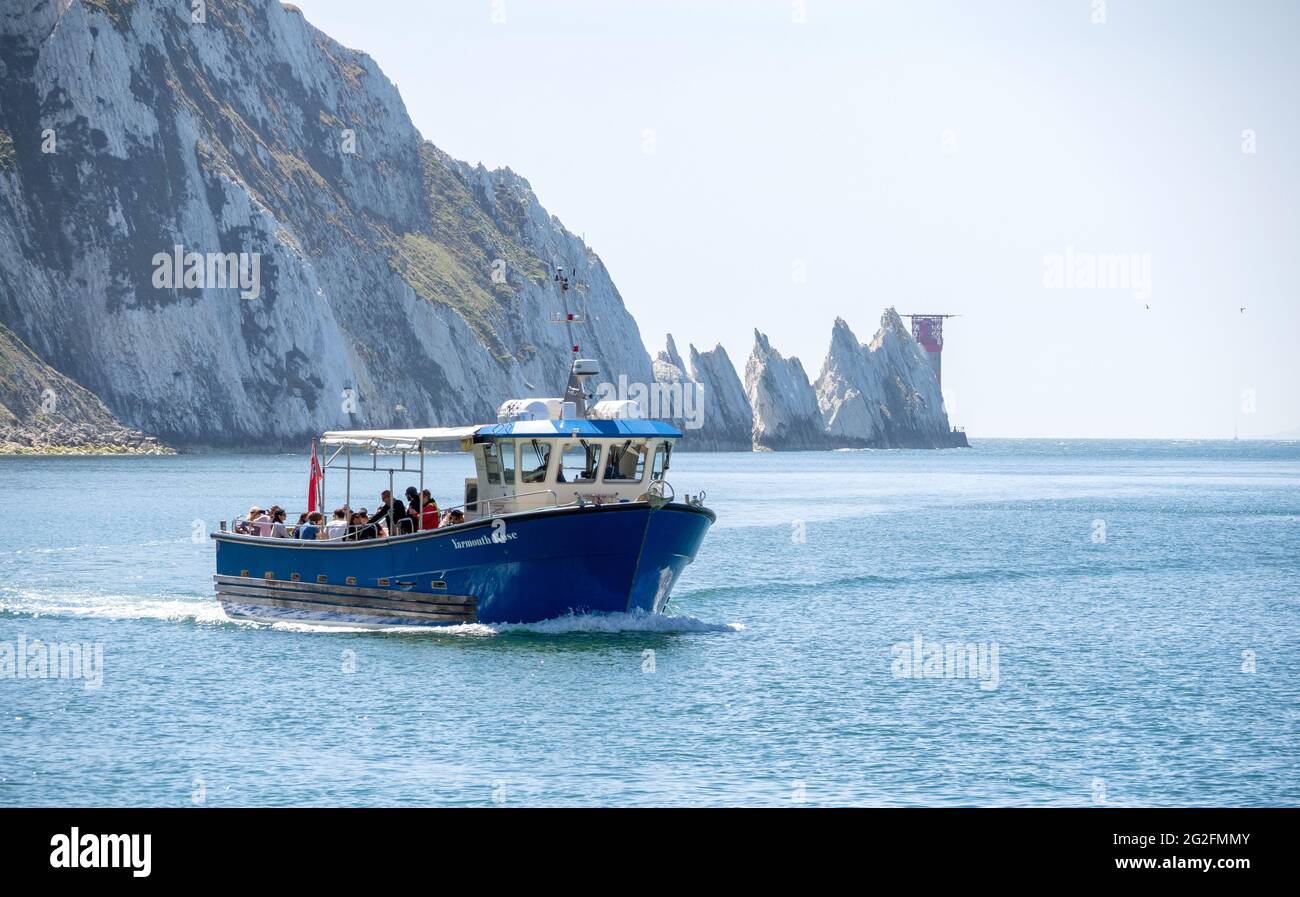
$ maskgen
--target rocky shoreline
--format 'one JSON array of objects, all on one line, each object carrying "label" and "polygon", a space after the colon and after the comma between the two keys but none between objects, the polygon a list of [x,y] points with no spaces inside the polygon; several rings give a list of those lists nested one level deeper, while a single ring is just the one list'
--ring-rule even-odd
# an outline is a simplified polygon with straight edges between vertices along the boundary
[{"label": "rocky shoreline", "polygon": [[154,438],[125,427],[106,431],[84,426],[62,424],[51,427],[31,426],[16,426],[0,427],[0,455],[176,455],[175,449],[160,443]]},{"label": "rocky shoreline", "polygon": [[174,449],[135,429],[122,424],[98,397],[45,363],[9,329],[0,324],[0,455],[146,455],[175,454]]}]

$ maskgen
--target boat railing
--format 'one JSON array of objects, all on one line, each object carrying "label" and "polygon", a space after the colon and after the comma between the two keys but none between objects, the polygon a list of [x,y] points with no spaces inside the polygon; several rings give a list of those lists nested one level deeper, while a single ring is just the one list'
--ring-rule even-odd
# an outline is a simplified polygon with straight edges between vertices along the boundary
[{"label": "boat railing", "polygon": [[[440,519],[444,520],[451,512],[459,510],[464,513],[473,508],[479,518],[496,516],[502,513],[500,508],[521,498],[549,495],[549,508],[560,508],[583,503],[580,498],[561,505],[557,491],[550,489],[546,489],[492,498],[480,498],[474,501],[447,508],[439,508]],[[229,531],[225,520],[221,521],[220,531],[249,535],[260,535],[255,532],[247,532],[248,528],[265,525],[249,521],[245,514],[233,517]],[[380,522],[386,525],[388,535],[370,537],[372,539],[387,539],[410,535],[419,530],[390,525],[393,520],[390,516],[368,526],[377,526]],[[328,539],[322,538],[321,541],[345,541],[353,534],[358,525],[349,523],[347,535]],[[286,522],[284,526],[290,533],[288,540],[302,541],[294,535],[299,524],[290,524]],[[286,511],[286,518],[298,517],[299,513]],[[324,531],[332,522],[328,520],[319,527]]]},{"label": "boat railing", "polygon": [[[231,519],[229,529],[226,520],[220,520],[220,531],[248,535],[259,535],[255,532],[249,532],[245,530],[257,528],[264,525],[248,519],[246,515],[237,515]],[[283,525],[291,534],[289,539],[293,540],[297,537],[292,535],[299,527],[306,524],[291,523],[286,521]],[[326,522],[318,526],[322,530],[329,526],[332,521],[327,516]],[[286,511],[287,518],[301,515]],[[341,541],[341,539],[334,539],[333,541]],[[355,525],[349,524],[349,528]]]},{"label": "boat railing", "polygon": [[494,516],[495,509],[516,502],[518,499],[545,495],[550,497],[550,506],[555,508],[562,507],[557,492],[551,488],[524,493],[515,493],[494,498],[479,498],[447,510],[460,510],[464,512],[471,507],[479,512],[479,516]]}]

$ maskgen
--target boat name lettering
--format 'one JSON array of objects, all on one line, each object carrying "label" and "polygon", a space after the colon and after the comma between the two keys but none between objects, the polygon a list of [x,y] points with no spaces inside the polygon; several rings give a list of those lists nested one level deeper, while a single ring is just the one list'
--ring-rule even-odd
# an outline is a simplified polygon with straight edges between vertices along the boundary
[{"label": "boat name lettering", "polygon": [[505,532],[495,532],[490,535],[486,534],[472,539],[451,539],[455,549],[484,546],[495,543],[504,543],[518,538],[518,532],[503,531]]}]

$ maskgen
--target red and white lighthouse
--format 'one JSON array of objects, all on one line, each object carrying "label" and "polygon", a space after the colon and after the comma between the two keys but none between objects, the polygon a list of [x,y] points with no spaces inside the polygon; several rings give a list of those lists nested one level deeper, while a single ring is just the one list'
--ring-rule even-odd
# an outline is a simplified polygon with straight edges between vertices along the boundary
[{"label": "red and white lighthouse", "polygon": [[957,316],[944,314],[911,314],[902,316],[911,318],[911,331],[913,336],[925,351],[936,376],[936,380],[941,388],[941,359],[943,344],[943,319]]}]

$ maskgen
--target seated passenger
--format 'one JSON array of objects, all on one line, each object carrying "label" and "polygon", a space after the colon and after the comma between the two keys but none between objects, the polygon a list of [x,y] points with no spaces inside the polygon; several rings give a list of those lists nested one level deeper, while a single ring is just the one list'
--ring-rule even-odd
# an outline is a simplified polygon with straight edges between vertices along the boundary
[{"label": "seated passenger", "polygon": [[429,489],[424,489],[421,495],[419,525],[422,530],[437,529],[441,521],[438,506]]},{"label": "seated passenger", "polygon": [[272,513],[272,523],[269,535],[275,538],[289,538],[290,534],[288,528],[285,524],[287,513],[281,508],[275,507]]},{"label": "seated passenger", "polygon": [[234,526],[234,532],[240,534],[256,535],[258,532],[254,522],[262,513],[261,509],[255,505],[251,506],[247,514],[244,518],[236,520]]},{"label": "seated passenger", "polygon": [[265,537],[270,535],[273,522],[272,512],[276,509],[273,506],[271,511],[261,510],[256,518],[252,521],[254,530],[256,535]]},{"label": "seated passenger", "polygon": [[445,518],[442,523],[443,526],[452,526],[460,524],[464,522],[464,512],[460,509],[453,509],[447,513]]},{"label": "seated passenger", "polygon": [[318,512],[313,512],[306,515],[306,522],[297,528],[296,533],[297,538],[305,540],[315,540],[321,537],[324,522],[324,518],[322,514]]},{"label": "seated passenger", "polygon": [[398,533],[411,533],[420,528],[420,492],[415,490],[415,486],[407,486],[407,511],[405,516],[398,520]]},{"label": "seated passenger", "polygon": [[367,511],[363,508],[352,515],[348,539],[354,541],[359,541],[377,538],[377,528],[369,522]]},{"label": "seated passenger", "polygon": [[325,538],[329,540],[340,540],[346,537],[348,530],[348,517],[346,509],[339,508],[333,511],[331,521],[326,528]]},{"label": "seated passenger", "polygon": [[375,513],[369,517],[368,522],[376,525],[387,518],[391,512],[394,521],[406,517],[406,510],[402,500],[393,498],[390,490],[383,490],[380,496],[382,503]]}]

